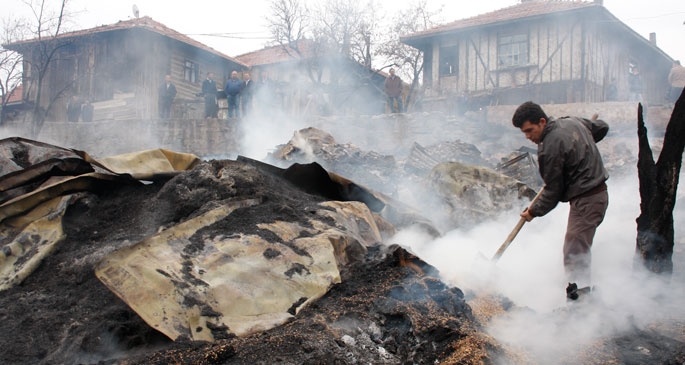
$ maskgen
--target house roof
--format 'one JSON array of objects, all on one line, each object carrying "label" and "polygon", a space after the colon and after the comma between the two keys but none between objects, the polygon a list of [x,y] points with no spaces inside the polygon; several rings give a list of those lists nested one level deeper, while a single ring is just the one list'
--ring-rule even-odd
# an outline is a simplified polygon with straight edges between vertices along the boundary
[{"label": "house roof", "polygon": [[8,105],[22,102],[23,98],[23,84],[20,84],[17,86],[9,92],[9,99],[6,104]]},{"label": "house roof", "polygon": [[497,10],[472,17],[459,20],[422,31],[401,37],[402,42],[412,44],[411,40],[416,40],[433,36],[443,33],[452,32],[469,28],[508,22],[525,18],[545,15],[572,10],[602,5],[600,3],[575,0],[528,0],[515,5]]},{"label": "house roof", "polygon": [[255,51],[243,54],[235,57],[240,61],[250,66],[250,67],[287,62],[299,59],[305,59],[315,57],[317,54],[317,48],[314,42],[307,40],[301,40],[297,42],[297,47],[299,54],[292,46],[278,45],[268,47]]},{"label": "house roof", "polygon": [[[102,25],[97,27],[70,32],[59,34],[58,39],[64,39],[114,31],[134,29],[144,29],[167,37],[205,51],[243,66],[247,67],[247,65],[236,59],[220,52],[186,35],[172,29],[163,24],[156,21],[148,16],[139,18],[135,18],[118,22],[110,25]],[[38,42],[37,38],[7,44],[5,48],[17,50],[23,46]]]},{"label": "house roof", "polygon": [[655,45],[618,19],[603,6],[601,0],[588,1],[576,0],[522,0],[519,4],[497,10],[472,17],[459,20],[422,31],[400,37],[401,42],[416,47],[426,40],[443,34],[464,31],[479,27],[494,26],[520,21],[526,19],[584,10],[595,9],[608,19],[607,21],[615,24],[626,31],[640,43],[653,50],[672,62],[672,58]]},{"label": "house roof", "polygon": [[[235,58],[252,67],[269,65],[307,59],[324,56],[316,42],[304,39],[298,41],[297,47],[300,53],[296,52],[293,47],[281,45],[276,45],[240,55]],[[381,70],[369,69],[370,73],[379,77],[386,78],[388,74]],[[349,58],[346,58],[347,62],[362,68],[361,64]]]}]

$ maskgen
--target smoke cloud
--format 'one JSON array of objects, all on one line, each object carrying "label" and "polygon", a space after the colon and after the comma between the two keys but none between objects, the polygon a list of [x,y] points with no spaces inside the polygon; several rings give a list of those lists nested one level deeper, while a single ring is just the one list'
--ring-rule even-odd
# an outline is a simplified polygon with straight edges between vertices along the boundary
[{"label": "smoke cloud", "polygon": [[[646,273],[640,264],[633,266],[636,241],[636,219],[639,215],[639,193],[637,174],[608,180],[610,203],[604,222],[599,226],[592,249],[592,269],[594,292],[577,301],[567,302],[565,295],[566,282],[562,262],[562,249],[569,204],[561,204],[549,214],[527,222],[496,265],[489,260],[518,221],[520,212],[526,205],[523,201],[520,208],[501,214],[499,218],[468,229],[453,230],[436,240],[432,240],[423,233],[409,230],[401,231],[393,238],[393,242],[408,246],[414,253],[439,270],[443,281],[461,288],[468,293],[502,295],[513,302],[513,308],[505,315],[494,317],[487,325],[487,332],[501,343],[525,351],[541,363],[555,363],[563,356],[575,353],[585,353],[590,345],[609,335],[616,335],[631,330],[642,330],[670,323],[682,323],[685,316],[685,294],[682,289],[685,284],[682,247],[683,229],[676,226],[676,245],[674,257],[674,273],[670,282]],[[677,204],[674,213],[674,222],[683,221],[685,209]]]}]

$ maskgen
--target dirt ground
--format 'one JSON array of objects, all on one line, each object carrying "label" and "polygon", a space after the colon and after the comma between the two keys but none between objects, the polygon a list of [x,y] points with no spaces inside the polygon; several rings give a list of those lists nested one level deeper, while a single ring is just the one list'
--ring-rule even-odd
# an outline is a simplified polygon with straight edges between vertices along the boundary
[{"label": "dirt ground", "polygon": [[[11,364],[370,364],[489,364],[508,359],[510,363],[518,363],[516,355],[484,333],[469,301],[473,295],[441,283],[434,269],[397,246],[380,246],[370,249],[364,260],[344,269],[341,283],[331,288],[328,294],[304,309],[291,321],[274,329],[242,338],[230,337],[211,343],[181,341],[173,342],[149,326],[94,276],[94,266],[108,253],[133,244],[158,230],[202,213],[225,201],[263,196],[265,204],[243,209],[215,225],[216,230],[242,232],[256,222],[305,220],[308,208],[323,199],[302,192],[286,182],[237,161],[223,160],[207,162],[165,183],[123,186],[106,192],[76,194],[65,216],[64,226],[67,237],[50,257],[20,285],[0,293],[0,364]],[[685,360],[685,343],[655,333],[637,330],[619,338],[612,338],[599,345],[593,363],[643,363],[635,343],[655,343],[651,359],[663,364],[682,364]],[[505,298],[496,298],[493,303],[497,310],[510,310],[512,306]],[[578,363],[571,356],[559,363]]]}]

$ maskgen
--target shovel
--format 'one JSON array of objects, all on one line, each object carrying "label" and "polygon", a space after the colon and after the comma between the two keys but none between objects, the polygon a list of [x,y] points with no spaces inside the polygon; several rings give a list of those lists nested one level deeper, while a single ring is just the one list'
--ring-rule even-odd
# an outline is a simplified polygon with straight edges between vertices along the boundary
[{"label": "shovel", "polygon": [[[505,240],[496,252],[492,258],[491,261],[496,263],[512,242],[523,226],[526,221],[522,216],[512,231]],[[544,185],[539,191],[531,202],[529,208],[538,200],[544,189]]]}]

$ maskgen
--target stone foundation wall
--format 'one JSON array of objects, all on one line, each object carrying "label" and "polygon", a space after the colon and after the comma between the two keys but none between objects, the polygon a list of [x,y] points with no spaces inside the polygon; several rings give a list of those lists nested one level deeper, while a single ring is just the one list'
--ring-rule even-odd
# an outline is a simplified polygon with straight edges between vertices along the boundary
[{"label": "stone foundation wall", "polygon": [[179,152],[191,153],[201,156],[212,156],[229,154],[235,144],[235,122],[213,119],[203,119],[201,120],[156,120],[100,121],[87,123],[81,122],[76,123],[68,122],[46,122],[37,138],[32,138],[28,123],[11,122],[6,123],[0,131],[0,137],[4,138],[17,136],[41,141],[63,147],[76,149],[85,151],[95,157],[102,157],[142,150],[162,148]]},{"label": "stone foundation wall", "polygon": [[[240,146],[260,145],[266,150],[288,142],[296,130],[308,127],[315,127],[331,134],[341,144],[351,143],[362,149],[401,158],[407,154],[415,141],[425,147],[440,142],[457,140],[477,145],[483,152],[495,150],[512,151],[522,146],[534,147],[511,124],[511,117],[516,109],[515,105],[488,107],[482,110],[458,115],[441,112],[430,112],[403,114],[387,114],[368,116],[343,116],[319,117],[307,120],[303,117],[290,118],[288,126],[292,127],[275,142],[266,143],[261,136],[271,131],[251,130],[252,140],[242,139],[238,136],[254,125],[273,125],[268,123],[215,119],[185,120],[150,120],[100,121],[88,123],[46,122],[37,139],[44,142],[85,151],[96,157],[101,157],[148,149],[163,148],[179,152],[192,153],[204,158],[223,158],[240,153]],[[636,139],[637,104],[617,102],[612,103],[542,105],[547,114],[553,116],[574,115],[588,117],[595,113],[609,123],[613,132]],[[646,121],[650,138],[662,137],[671,114],[671,108],[659,107],[648,108]],[[0,130],[0,138],[18,136],[32,139],[27,123],[15,121],[5,123]],[[276,118],[272,123],[284,124],[285,120]]]},{"label": "stone foundation wall", "polygon": [[[606,102],[602,103],[547,104],[541,105],[546,114],[551,117],[573,116],[577,116],[589,118],[595,113],[599,114],[599,118],[605,121],[609,124],[611,129],[628,130],[633,129],[636,134],[637,124],[637,103],[633,102]],[[657,106],[653,107],[648,107],[645,117],[645,122],[648,130],[663,134],[672,112],[672,108],[664,106]],[[511,119],[518,105],[503,105],[486,107],[487,121],[491,123],[512,126]]]}]

